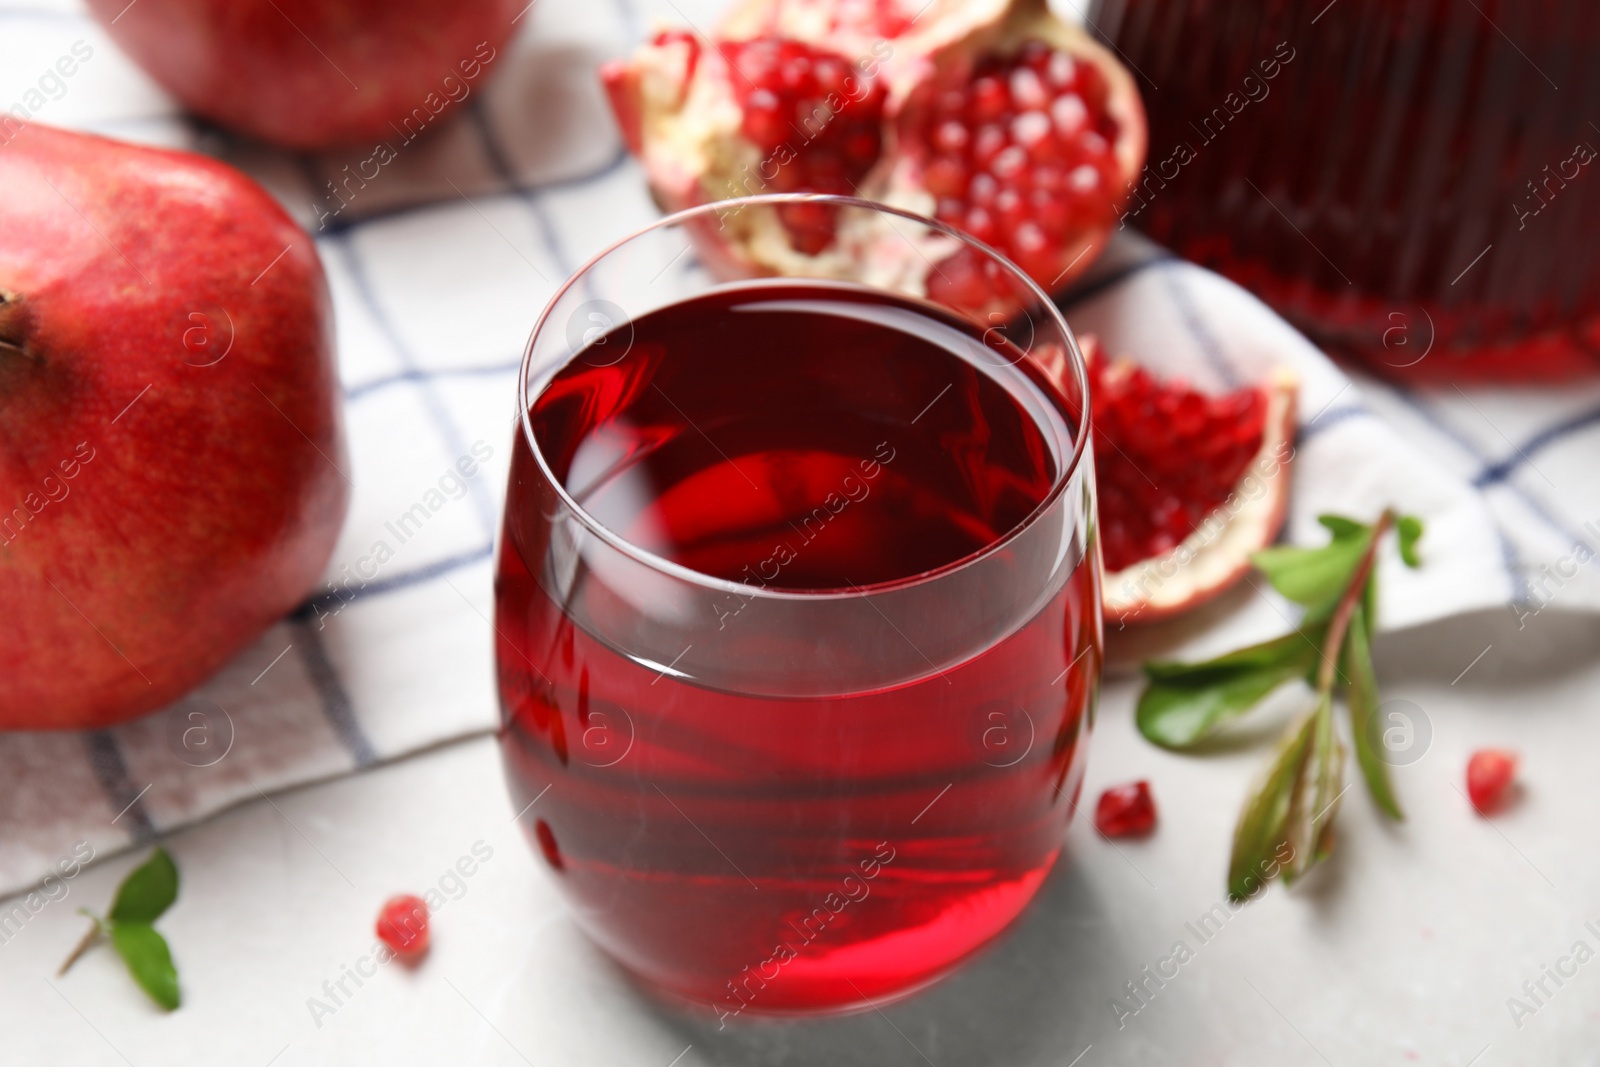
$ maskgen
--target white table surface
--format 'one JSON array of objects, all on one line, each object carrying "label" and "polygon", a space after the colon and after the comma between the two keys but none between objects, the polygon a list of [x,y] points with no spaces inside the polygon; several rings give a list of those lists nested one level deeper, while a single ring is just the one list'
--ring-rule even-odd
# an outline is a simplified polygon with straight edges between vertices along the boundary
[{"label": "white table surface", "polygon": [[[186,1002],[170,1016],[148,1004],[107,948],[94,951],[63,979],[54,970],[85,928],[76,906],[103,907],[135,856],[92,865],[0,950],[0,1062],[7,1064],[225,1064],[255,1067],[354,1062],[595,1065],[892,1064],[921,1065],[1306,1064],[1550,1065],[1600,1063],[1600,962],[1588,962],[1518,1029],[1505,1002],[1582,939],[1600,948],[1584,922],[1600,920],[1600,861],[1593,847],[1600,745],[1600,620],[1544,613],[1519,632],[1510,613],[1459,619],[1381,640],[1378,661],[1387,699],[1410,699],[1432,725],[1426,756],[1395,774],[1408,822],[1384,826],[1358,784],[1346,795],[1335,859],[1292,892],[1274,886],[1202,945],[1184,926],[1222,901],[1224,861],[1237,804],[1265,752],[1253,743],[1202,758],[1169,755],[1140,740],[1131,723],[1132,681],[1107,684],[1085,794],[1134,777],[1150,778],[1162,813],[1153,837],[1112,847],[1080,820],[1042,894],[1000,941],[935,988],[900,1004],[829,1020],[742,1023],[719,1032],[714,1021],[652,1003],[587,941],[514,826],[493,739],[473,739],[364,774],[245,805],[166,839],[184,877],[180,900],[161,922],[179,963]],[[384,967],[319,1026],[306,1002],[371,949],[374,914],[387,894],[428,888],[481,838],[494,854],[434,918],[435,949],[419,968]],[[1523,796],[1493,822],[1475,816],[1461,793],[1466,756],[1481,745],[1513,745],[1526,755]],[[1196,956],[1120,1029],[1110,1001],[1182,937]]]}]

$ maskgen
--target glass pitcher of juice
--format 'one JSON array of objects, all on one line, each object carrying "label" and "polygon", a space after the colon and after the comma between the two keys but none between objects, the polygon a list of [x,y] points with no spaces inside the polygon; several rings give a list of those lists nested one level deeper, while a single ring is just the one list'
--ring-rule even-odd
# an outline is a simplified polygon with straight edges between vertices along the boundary
[{"label": "glass pitcher of juice", "polygon": [[1587,0],[1096,0],[1088,19],[1136,71],[1151,119],[1148,163],[1124,218],[1186,257],[1218,270],[1257,293],[1330,351],[1355,357],[1381,372],[1408,379],[1554,381],[1600,372],[1600,29],[1600,4]]}]

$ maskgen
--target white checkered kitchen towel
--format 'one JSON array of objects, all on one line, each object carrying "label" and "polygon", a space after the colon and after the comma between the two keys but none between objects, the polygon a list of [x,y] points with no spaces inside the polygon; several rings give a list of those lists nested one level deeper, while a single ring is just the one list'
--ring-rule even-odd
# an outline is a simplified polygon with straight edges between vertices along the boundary
[{"label": "white checkered kitchen towel", "polygon": [[[629,0],[540,0],[464,106],[408,145],[343,209],[326,184],[367,154],[310,159],[275,153],[186,120],[70,0],[6,0],[0,8],[0,109],[27,100],[39,121],[217,154],[258,177],[313,229],[333,286],[355,485],[353,508],[324,591],[178,706],[110,731],[0,735],[0,892],[31,885],[82,841],[104,855],[272,790],[353,771],[493,728],[490,560],[511,432],[518,355],[541,305],[584,258],[656,217],[639,170],[624,154],[593,75],[598,60],[624,52],[654,20],[711,24],[722,0],[657,0],[643,13]],[[1387,501],[1426,517],[1428,566],[1415,573],[1391,568],[1383,619],[1389,629],[1520,600],[1566,610],[1600,610],[1600,569],[1581,565],[1600,536],[1600,483],[1590,472],[1600,435],[1600,386],[1502,394],[1449,388],[1425,395],[1350,380],[1281,320],[1231,284],[1134,240],[1121,241],[1066,303],[1074,325],[1163,370],[1216,386],[1248,381],[1272,363],[1288,363],[1303,377],[1302,427],[1289,538],[1313,542],[1319,511],[1370,514]],[[1248,590],[1210,612],[1200,643],[1224,644],[1284,627],[1283,605]],[[376,578],[350,594],[341,577],[382,539],[395,551]],[[437,489],[447,502],[401,544],[386,526]],[[69,79],[48,73],[81,40],[93,53]],[[199,726],[212,747],[183,744],[183,732]],[[464,456],[473,478],[451,476]]]}]

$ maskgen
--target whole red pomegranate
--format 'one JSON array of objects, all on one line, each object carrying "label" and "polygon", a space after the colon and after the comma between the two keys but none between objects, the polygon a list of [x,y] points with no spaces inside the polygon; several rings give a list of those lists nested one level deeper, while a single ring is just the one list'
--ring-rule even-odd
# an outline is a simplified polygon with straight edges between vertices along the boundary
[{"label": "whole red pomegranate", "polygon": [[[626,140],[643,161],[657,198],[669,210],[761,192],[850,193],[934,216],[1000,249],[1047,289],[1060,289],[1088,267],[1108,239],[1145,157],[1145,118],[1133,79],[1111,53],[1050,12],[1045,0],[748,0],[725,20],[711,43],[690,32],[664,31],[626,62],[610,64],[601,71]],[[838,219],[824,203],[799,203],[772,210],[730,212],[701,242],[712,265],[726,273],[769,273],[856,277],[886,270],[960,306],[979,309],[1004,301],[979,255],[936,237],[919,246],[885,219],[862,213],[840,233]]]},{"label": "whole red pomegranate", "polygon": [[442,6],[422,0],[136,0],[88,0],[90,9],[114,39],[146,71],[190,109],[221,124],[289,148],[314,149],[369,140],[411,140],[441,113],[476,89],[512,32],[527,0],[461,0]]},{"label": "whole red pomegranate", "polygon": [[326,566],[349,501],[326,282],[312,242],[259,186],[221,163],[30,124],[0,154],[0,524],[0,730],[105,726],[166,704],[204,679],[304,597]]}]

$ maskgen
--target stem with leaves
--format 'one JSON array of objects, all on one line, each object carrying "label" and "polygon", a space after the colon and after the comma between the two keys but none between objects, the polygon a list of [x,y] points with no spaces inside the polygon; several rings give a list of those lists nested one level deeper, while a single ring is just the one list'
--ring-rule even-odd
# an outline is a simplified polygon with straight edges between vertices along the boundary
[{"label": "stem with leaves", "polygon": [[103,919],[87,909],[80,909],[94,924],[61,966],[58,976],[64,976],[72,965],[100,940],[109,940],[135,980],[152,999],[169,1011],[179,1007],[180,997],[177,974],[165,939],[152,925],[175,901],[178,890],[178,871],[166,850],[157,847],[146,862],[133,870],[120,885],[107,916]]},{"label": "stem with leaves", "polygon": [[1290,883],[1330,854],[1333,843],[1333,820],[1345,789],[1342,784],[1346,750],[1334,725],[1334,701],[1342,685],[1357,759],[1373,799],[1390,818],[1401,819],[1376,734],[1377,692],[1370,647],[1376,604],[1376,559],[1385,534],[1398,531],[1400,553],[1407,566],[1417,567],[1416,544],[1423,531],[1419,520],[1386,510],[1373,525],[1327,514],[1318,519],[1333,537],[1322,548],[1273,547],[1257,553],[1252,560],[1281,594],[1306,608],[1299,628],[1291,634],[1200,663],[1147,663],[1148,684],[1138,704],[1137,721],[1141,732],[1154,743],[1177,750],[1194,748],[1230,721],[1256,707],[1284,685],[1301,678],[1312,687],[1315,703],[1289,726],[1246,803],[1236,827],[1228,878],[1230,896],[1245,900],[1276,876]]}]

